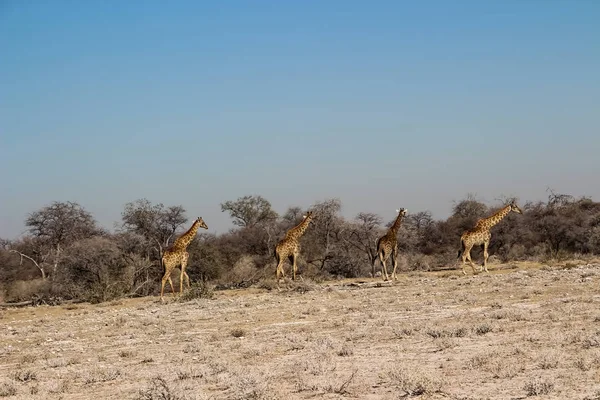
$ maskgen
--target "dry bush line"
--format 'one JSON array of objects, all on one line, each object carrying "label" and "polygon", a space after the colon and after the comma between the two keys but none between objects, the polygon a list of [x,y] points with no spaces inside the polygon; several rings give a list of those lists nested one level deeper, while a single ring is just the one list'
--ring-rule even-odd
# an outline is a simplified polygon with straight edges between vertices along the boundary
[{"label": "dry bush line", "polygon": [[2,308],[19,307],[23,307],[31,305],[33,305],[33,301],[29,300],[30,301],[25,301],[14,303],[0,303],[0,307]]}]

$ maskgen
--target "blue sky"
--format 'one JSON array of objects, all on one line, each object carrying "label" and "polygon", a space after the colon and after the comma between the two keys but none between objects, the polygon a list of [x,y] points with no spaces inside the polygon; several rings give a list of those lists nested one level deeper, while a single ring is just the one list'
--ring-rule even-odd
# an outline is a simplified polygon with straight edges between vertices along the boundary
[{"label": "blue sky", "polygon": [[545,199],[547,187],[577,196],[588,195],[600,201],[600,134],[600,2],[551,0],[487,1],[204,1],[32,1],[0,0],[0,172],[0,237],[14,238],[23,231],[26,214],[55,201],[78,201],[109,229],[119,220],[124,204],[142,197],[168,205],[183,204],[189,217],[202,216],[212,232],[224,232],[232,225],[218,204],[249,194],[259,194],[270,200],[278,212],[333,197],[342,199],[344,216],[352,217],[359,211],[377,212],[390,220],[399,206],[413,211],[430,210],[438,219],[448,216],[453,202],[472,192],[491,205],[501,195],[517,195],[522,201]]}]

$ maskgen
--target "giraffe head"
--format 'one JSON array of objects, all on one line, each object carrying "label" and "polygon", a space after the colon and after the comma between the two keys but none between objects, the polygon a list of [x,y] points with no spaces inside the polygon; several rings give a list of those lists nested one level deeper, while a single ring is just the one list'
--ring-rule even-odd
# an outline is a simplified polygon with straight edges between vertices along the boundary
[{"label": "giraffe head", "polygon": [[313,211],[307,211],[305,215],[303,215],[303,221],[307,221],[310,225],[310,222],[312,222],[314,217]]},{"label": "giraffe head", "polygon": [[510,204],[509,203],[510,211],[512,211],[521,214],[522,214],[522,210],[517,206],[516,201],[517,200],[512,200]]},{"label": "giraffe head", "polygon": [[208,227],[204,221],[203,221],[202,217],[198,217],[196,220],[196,221],[199,225],[199,227],[206,229],[208,229]]},{"label": "giraffe head", "polygon": [[406,216],[408,210],[404,208],[400,208],[402,209],[397,209],[396,211],[399,215]]}]

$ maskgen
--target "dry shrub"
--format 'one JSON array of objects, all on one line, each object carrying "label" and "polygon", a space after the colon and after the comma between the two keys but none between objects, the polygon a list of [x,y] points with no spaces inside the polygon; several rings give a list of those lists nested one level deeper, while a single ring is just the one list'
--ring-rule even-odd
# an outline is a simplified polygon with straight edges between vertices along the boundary
[{"label": "dry shrub", "polygon": [[163,378],[158,376],[151,380],[150,384],[144,389],[140,390],[135,400],[183,400],[183,398],[176,395]]},{"label": "dry shrub", "polygon": [[303,280],[296,281],[292,281],[290,286],[290,290],[297,292],[304,293],[315,290],[318,286],[311,280],[307,279],[303,279]]},{"label": "dry shrub", "polygon": [[583,349],[587,349],[600,346],[600,332],[591,335],[583,339]]},{"label": "dry shrub", "polygon": [[554,384],[547,380],[539,378],[535,378],[525,384],[524,389],[528,397],[533,396],[546,395],[552,392],[554,388]]},{"label": "dry shrub", "polygon": [[522,360],[513,360],[507,357],[503,357],[492,360],[486,368],[491,373],[493,378],[500,379],[505,379],[514,377],[525,370],[525,366]]},{"label": "dry shrub", "polygon": [[538,366],[542,369],[552,369],[557,367],[559,363],[560,358],[561,358],[560,354],[554,351],[548,351],[540,356],[538,360]]},{"label": "dry shrub", "polygon": [[270,291],[277,288],[277,282],[275,279],[271,278],[264,278],[266,279],[261,279],[256,285],[257,288],[264,289]]},{"label": "dry shrub", "polygon": [[[523,360],[519,357],[511,357],[496,351],[491,351],[487,352],[484,352],[471,357],[467,363],[467,368],[486,371],[491,373],[493,378],[500,379],[511,378],[524,371],[525,367]],[[516,356],[520,355],[520,351],[515,351],[513,355]]]},{"label": "dry shrub", "polygon": [[439,378],[439,374],[435,374],[428,371],[423,370],[418,367],[410,367],[412,368],[401,366],[403,367],[397,367],[388,372],[388,376],[392,384],[410,396],[418,396],[428,394],[439,393],[443,385],[443,381]]},{"label": "dry shrub", "polygon": [[236,400],[255,399],[277,399],[276,395],[273,394],[269,386],[269,380],[267,377],[259,376],[253,373],[248,373],[247,371],[243,373],[235,374],[232,384],[233,392],[231,398]]},{"label": "dry shrub", "polygon": [[230,331],[231,336],[238,338],[244,337],[246,334],[245,330],[241,328],[234,328],[234,329]]},{"label": "dry shrub", "polygon": [[346,394],[350,394],[349,387],[352,383],[356,376],[358,371],[356,368],[352,373],[347,376],[337,378],[335,381],[328,384],[323,387],[323,391],[330,393],[336,393],[342,395]]},{"label": "dry shrub", "polygon": [[212,286],[205,282],[200,281],[198,282],[193,282],[188,289],[185,289],[183,293],[176,299],[180,302],[185,302],[197,299],[209,299],[214,296],[214,292]]},{"label": "dry shrub", "polygon": [[277,284],[276,280],[274,283],[281,293],[291,292],[295,292],[304,293],[318,289],[319,285],[310,279],[300,279],[295,281],[286,279]]},{"label": "dry shrub", "polygon": [[0,397],[8,397],[16,395],[17,391],[16,387],[12,383],[8,382],[1,382],[0,385]]},{"label": "dry shrub", "polygon": [[[434,257],[430,255],[426,255],[418,253],[415,253],[403,258],[404,264],[402,264],[403,269],[413,270],[420,271],[430,271],[434,269],[439,263]],[[400,270],[400,259],[398,267]]]},{"label": "dry shrub", "polygon": [[37,376],[35,372],[31,370],[18,370],[14,372],[13,371],[12,378],[16,381],[24,383],[32,381],[37,380]]},{"label": "dry shrub", "polygon": [[519,243],[512,245],[505,258],[506,261],[511,260],[523,260],[527,258],[527,248],[523,245]]},{"label": "dry shrub", "polygon": [[228,275],[228,281],[233,282],[237,282],[246,281],[250,279],[256,272],[256,266],[255,262],[254,257],[248,255],[244,255],[236,262]]},{"label": "dry shrub", "polygon": [[51,292],[51,287],[49,281],[40,278],[26,281],[19,280],[12,283],[7,288],[6,300],[13,302],[28,301],[37,298],[45,298],[50,296]]},{"label": "dry shrub", "polygon": [[112,368],[95,368],[94,370],[88,371],[87,375],[84,379],[84,384],[92,384],[102,382],[107,382],[115,380],[122,375],[120,370]]},{"label": "dry shrub", "polygon": [[57,380],[50,382],[50,383],[47,387],[47,389],[48,393],[55,394],[62,394],[68,392],[69,389],[71,384],[71,381],[66,380],[62,379],[57,379]]},{"label": "dry shrub", "polygon": [[470,331],[468,328],[460,326],[455,326],[444,329],[435,327],[428,328],[425,332],[426,334],[435,339],[441,338],[464,337],[468,335]]}]

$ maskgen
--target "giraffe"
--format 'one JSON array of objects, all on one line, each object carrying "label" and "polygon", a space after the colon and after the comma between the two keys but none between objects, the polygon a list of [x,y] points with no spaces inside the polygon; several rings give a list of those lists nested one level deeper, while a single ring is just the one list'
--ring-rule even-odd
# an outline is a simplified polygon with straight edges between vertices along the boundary
[{"label": "giraffe", "polygon": [[201,217],[198,217],[189,229],[189,230],[176,239],[171,247],[165,251],[162,257],[162,263],[165,269],[165,272],[161,284],[161,290],[160,299],[163,300],[164,287],[167,281],[169,282],[174,296],[175,294],[171,278],[171,273],[176,266],[180,265],[180,295],[183,290],[183,280],[185,275],[188,288],[190,287],[190,282],[189,277],[185,271],[189,257],[189,253],[185,250],[195,237],[199,228],[209,229]]},{"label": "giraffe", "polygon": [[[392,256],[392,262],[393,266],[392,279],[397,280],[396,274],[398,250],[397,233],[403,219],[407,213],[407,209],[402,208],[397,211],[398,215],[392,226],[388,230],[386,234],[377,240],[377,252],[381,264],[383,281],[390,280],[387,271],[386,262],[390,255]],[[377,257],[373,261],[373,268],[377,259]]]},{"label": "giraffe", "polygon": [[284,237],[277,245],[275,251],[275,256],[277,261],[276,278],[278,283],[280,279],[280,275],[285,278],[285,272],[283,266],[286,258],[288,258],[292,264],[293,270],[293,280],[296,280],[297,265],[297,261],[300,251],[300,245],[299,240],[305,232],[309,225],[313,219],[313,211],[307,211],[306,215],[303,216],[303,220],[296,226],[288,230]]},{"label": "giraffe", "polygon": [[475,274],[475,267],[471,258],[470,253],[473,246],[478,245],[483,245],[483,264],[478,271],[484,270],[489,273],[487,268],[488,248],[491,237],[490,229],[497,224],[511,212],[522,214],[522,210],[517,206],[515,199],[492,215],[486,218],[479,219],[476,224],[475,227],[463,233],[461,237],[461,248],[458,253],[458,257],[462,256],[462,272],[466,276],[465,264],[467,259]]}]

